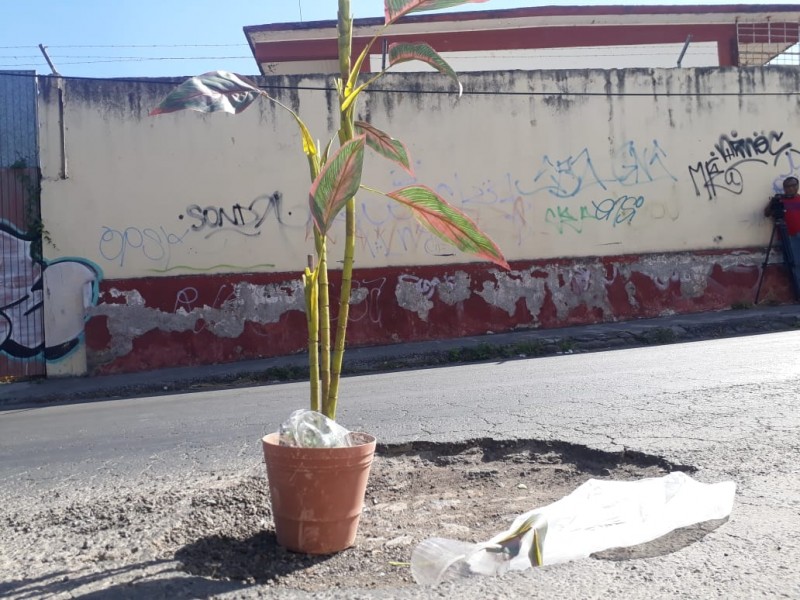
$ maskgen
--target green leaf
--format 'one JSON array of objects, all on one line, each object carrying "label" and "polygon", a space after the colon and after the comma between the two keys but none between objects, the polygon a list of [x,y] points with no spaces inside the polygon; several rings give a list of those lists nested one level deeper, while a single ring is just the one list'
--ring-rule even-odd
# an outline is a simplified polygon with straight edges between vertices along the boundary
[{"label": "green leaf", "polygon": [[385,0],[385,23],[387,24],[396,20],[406,14],[413,12],[420,12],[448,8],[468,3],[480,3],[488,0]]},{"label": "green leaf", "polygon": [[498,247],[490,238],[480,231],[474,222],[462,212],[450,205],[432,190],[424,186],[409,186],[387,194],[387,196],[411,208],[416,218],[431,232],[460,250],[486,259],[506,269],[510,268]]},{"label": "green leaf", "polygon": [[414,174],[410,164],[407,150],[403,143],[393,138],[386,133],[374,127],[370,124],[362,121],[356,121],[354,125],[357,132],[365,134],[367,145],[381,155],[395,162],[403,167],[412,177]]},{"label": "green leaf", "polygon": [[463,89],[456,73],[444,59],[429,45],[425,43],[396,43],[389,46],[389,66],[413,60],[419,60],[431,66],[440,72],[450,77],[458,84],[460,97]]},{"label": "green leaf", "polygon": [[365,135],[361,135],[344,144],[328,162],[313,183],[310,192],[310,204],[311,212],[317,228],[322,234],[326,233],[339,211],[344,207],[347,201],[355,195],[360,186],[365,146]]},{"label": "green leaf", "polygon": [[148,114],[152,116],[187,109],[202,112],[210,112],[223,111],[228,113],[237,114],[241,112],[260,96],[268,96],[254,84],[244,77],[225,71],[213,71],[189,79],[177,87],[155,108]]},{"label": "green leaf", "polygon": [[546,519],[541,513],[536,512],[530,515],[512,531],[507,535],[499,539],[493,539],[493,546],[486,546],[485,551],[490,552],[499,552],[508,553],[512,559],[520,553],[522,538],[533,529],[533,539],[528,553],[528,557],[532,566],[542,566],[543,560],[543,545],[548,529],[548,523]]},{"label": "green leaf", "polygon": [[335,138],[331,138],[326,146],[324,151],[320,159],[320,163],[321,165],[325,165],[327,163],[330,152],[334,139]]}]

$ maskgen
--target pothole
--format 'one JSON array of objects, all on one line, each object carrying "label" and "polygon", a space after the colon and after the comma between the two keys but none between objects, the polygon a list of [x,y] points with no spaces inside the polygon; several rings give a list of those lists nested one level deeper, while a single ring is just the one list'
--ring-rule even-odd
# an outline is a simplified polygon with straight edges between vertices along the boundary
[{"label": "pothole", "polygon": [[[239,580],[312,591],[329,590],[333,588],[378,588],[414,585],[408,564],[414,545],[429,537],[445,537],[478,543],[505,529],[517,515],[565,496],[591,477],[624,480],[661,476],[675,470],[692,471],[689,467],[671,464],[656,456],[606,453],[574,445],[528,441],[501,442],[481,440],[460,444],[419,443],[379,447],[372,469],[356,546],[333,556],[317,557],[290,553],[277,546],[271,525],[266,482],[258,476],[195,500],[191,515],[168,534],[170,544],[182,544],[174,556],[188,573],[205,577]],[[630,548],[623,554],[608,553],[607,558],[619,559],[637,556]],[[647,550],[651,555],[670,551],[669,545]]]},{"label": "pothole", "polygon": [[[191,479],[172,478],[124,487],[102,496],[78,490],[68,498],[52,498],[46,503],[9,510],[2,517],[4,545],[0,563],[0,596],[24,598],[34,588],[46,595],[94,593],[99,590],[126,592],[141,588],[144,597],[181,597],[176,590],[184,589],[186,597],[203,597],[257,583],[280,589],[293,588],[312,592],[340,588],[390,588],[414,585],[408,564],[414,546],[428,537],[443,537],[478,543],[505,529],[517,515],[564,497],[589,478],[626,480],[663,475],[674,470],[693,471],[691,467],[672,464],[656,456],[626,453],[607,453],[558,442],[478,440],[460,444],[413,443],[400,446],[380,446],[373,465],[356,546],[333,556],[315,557],[290,553],[277,546],[273,531],[264,466],[245,475],[218,475]],[[646,545],[605,552],[594,557],[619,560],[666,554],[695,541],[721,522],[714,522],[678,531]]]}]

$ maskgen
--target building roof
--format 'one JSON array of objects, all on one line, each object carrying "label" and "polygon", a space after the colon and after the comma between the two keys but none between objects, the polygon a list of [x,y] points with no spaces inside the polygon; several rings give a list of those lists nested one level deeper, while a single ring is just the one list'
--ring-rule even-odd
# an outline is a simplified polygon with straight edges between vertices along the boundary
[{"label": "building roof", "polygon": [[[720,65],[764,64],[797,42],[800,25],[800,5],[740,4],[736,5],[647,6],[627,5],[599,6],[553,6],[467,12],[411,15],[403,18],[394,25],[385,37],[390,41],[426,41],[440,52],[509,50],[539,48],[562,48],[677,43],[716,42]],[[305,65],[320,67],[326,63],[335,73],[337,50],[335,20],[246,26],[244,31],[262,73],[301,72]],[[353,29],[353,50],[356,55],[382,27],[385,20],[378,18],[355,19]],[[381,52],[379,42],[374,51]]]}]

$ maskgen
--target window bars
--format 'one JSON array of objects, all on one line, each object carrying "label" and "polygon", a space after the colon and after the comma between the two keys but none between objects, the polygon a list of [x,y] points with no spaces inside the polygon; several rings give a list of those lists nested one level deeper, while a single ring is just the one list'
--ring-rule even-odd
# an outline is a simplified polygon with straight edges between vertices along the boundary
[{"label": "window bars", "polygon": [[752,66],[781,65],[800,66],[800,23],[774,22],[769,21],[757,23],[737,22],[736,27],[738,51],[738,66]]}]

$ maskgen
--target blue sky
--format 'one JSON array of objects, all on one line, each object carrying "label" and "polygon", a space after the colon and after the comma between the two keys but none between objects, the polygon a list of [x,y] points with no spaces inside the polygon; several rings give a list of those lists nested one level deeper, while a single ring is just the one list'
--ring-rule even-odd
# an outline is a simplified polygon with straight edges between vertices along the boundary
[{"label": "blue sky", "polygon": [[[299,21],[309,20],[335,19],[337,0],[144,0],[5,0],[0,21],[0,70],[27,69],[47,75],[50,71],[38,47],[40,43],[45,45],[59,72],[64,76],[85,77],[131,77],[192,75],[215,69],[223,69],[246,74],[258,72],[242,31],[244,25]],[[468,4],[448,11],[485,10],[547,5],[604,4],[671,4],[675,5],[736,3],[722,0],[639,0],[635,3],[623,1],[491,0],[482,4]],[[383,15],[383,0],[351,0],[354,17],[374,17]],[[769,4],[797,4],[787,0],[771,0]]]}]

